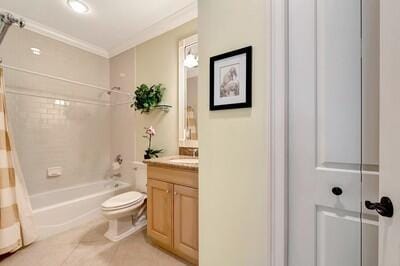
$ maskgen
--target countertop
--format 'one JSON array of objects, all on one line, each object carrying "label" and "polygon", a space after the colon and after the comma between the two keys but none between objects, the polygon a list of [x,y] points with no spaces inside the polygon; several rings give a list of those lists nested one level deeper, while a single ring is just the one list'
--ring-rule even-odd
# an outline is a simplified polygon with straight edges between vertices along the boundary
[{"label": "countertop", "polygon": [[169,156],[151,159],[144,160],[143,162],[151,166],[157,166],[175,168],[179,168],[187,170],[198,171],[198,164],[176,162],[172,162],[171,160],[176,159],[192,159],[195,157],[179,155],[174,155],[176,156]]}]

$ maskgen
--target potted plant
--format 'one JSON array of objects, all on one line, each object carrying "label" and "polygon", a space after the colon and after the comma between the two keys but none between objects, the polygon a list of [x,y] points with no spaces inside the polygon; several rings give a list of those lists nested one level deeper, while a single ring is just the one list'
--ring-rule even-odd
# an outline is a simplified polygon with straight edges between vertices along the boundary
[{"label": "potted plant", "polygon": [[150,87],[149,86],[145,84],[140,84],[142,85],[138,86],[135,92],[134,103],[131,104],[131,107],[134,107],[136,111],[139,110],[143,113],[148,113],[160,104],[161,101],[164,94],[165,88],[162,84],[157,84]]},{"label": "potted plant", "polygon": [[148,148],[145,150],[144,159],[158,158],[159,153],[163,152],[163,150],[161,149],[152,149],[151,146],[152,137],[155,136],[156,132],[154,128],[151,126],[147,128],[145,128],[145,134],[143,137],[147,139],[148,139]]}]

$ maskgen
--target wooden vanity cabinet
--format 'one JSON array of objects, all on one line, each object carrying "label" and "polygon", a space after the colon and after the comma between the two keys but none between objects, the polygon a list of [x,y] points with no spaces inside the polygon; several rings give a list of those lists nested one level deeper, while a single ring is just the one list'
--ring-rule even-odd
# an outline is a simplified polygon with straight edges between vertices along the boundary
[{"label": "wooden vanity cabinet", "polygon": [[174,228],[173,232],[174,240],[173,238],[174,246],[173,244],[174,249],[187,256],[194,259],[198,260],[198,190],[191,188],[178,185],[174,185]]},{"label": "wooden vanity cabinet", "polygon": [[155,240],[161,244],[168,246],[172,245],[172,225],[173,221],[172,217],[173,213],[173,185],[165,182],[153,180],[149,179],[147,185],[148,198],[147,201],[148,235]]},{"label": "wooden vanity cabinet", "polygon": [[[147,210],[147,217],[148,221],[147,232],[148,236],[157,244],[164,248],[189,261],[196,264],[198,263],[198,204],[197,171],[190,171],[179,169],[170,169],[152,166],[148,166],[148,180],[147,187],[148,191]],[[179,171],[179,175],[175,175],[174,171]]]}]

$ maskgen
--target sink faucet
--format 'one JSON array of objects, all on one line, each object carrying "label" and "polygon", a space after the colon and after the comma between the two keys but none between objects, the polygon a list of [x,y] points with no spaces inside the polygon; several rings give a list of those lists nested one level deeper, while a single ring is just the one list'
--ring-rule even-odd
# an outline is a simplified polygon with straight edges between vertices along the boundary
[{"label": "sink faucet", "polygon": [[198,148],[192,148],[192,157],[198,157]]}]

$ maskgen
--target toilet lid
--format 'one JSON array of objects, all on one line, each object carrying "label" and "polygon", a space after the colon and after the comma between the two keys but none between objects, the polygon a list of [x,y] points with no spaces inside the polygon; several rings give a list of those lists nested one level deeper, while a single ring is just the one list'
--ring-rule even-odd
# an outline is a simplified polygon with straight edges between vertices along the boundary
[{"label": "toilet lid", "polygon": [[138,202],[143,199],[143,194],[139,192],[133,191],[129,192],[127,192],[113,197],[105,201],[102,205],[103,209],[108,209],[119,208],[127,206],[130,206]]}]

